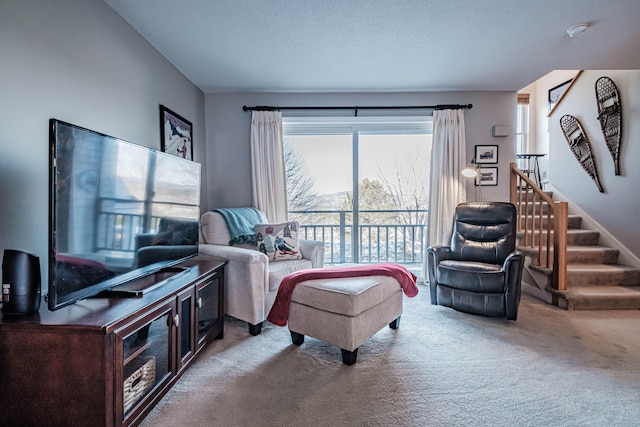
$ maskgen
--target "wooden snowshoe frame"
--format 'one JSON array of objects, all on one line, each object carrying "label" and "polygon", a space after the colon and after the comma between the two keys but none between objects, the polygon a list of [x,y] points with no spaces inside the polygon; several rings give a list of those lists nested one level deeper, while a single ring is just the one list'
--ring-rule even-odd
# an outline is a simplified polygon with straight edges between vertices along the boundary
[{"label": "wooden snowshoe frame", "polygon": [[620,175],[619,159],[622,130],[622,109],[618,90],[613,80],[607,77],[600,77],[595,84],[595,89],[598,111],[598,119],[608,148],[614,162],[615,171],[615,175]]},{"label": "wooden snowshoe frame", "polygon": [[589,141],[579,121],[576,117],[569,115],[565,115],[560,118],[560,125],[566,139],[575,157],[583,168],[594,181],[602,194],[605,191],[599,181],[594,159]]}]

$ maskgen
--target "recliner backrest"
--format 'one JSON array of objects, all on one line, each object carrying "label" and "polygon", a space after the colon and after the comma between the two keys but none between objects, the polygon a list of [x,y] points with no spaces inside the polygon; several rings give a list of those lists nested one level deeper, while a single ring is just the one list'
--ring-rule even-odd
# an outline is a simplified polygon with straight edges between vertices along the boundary
[{"label": "recliner backrest", "polygon": [[152,243],[154,245],[198,245],[198,220],[191,220],[179,218],[166,217],[162,217],[159,222],[157,235],[155,237]]},{"label": "recliner backrest", "polygon": [[516,209],[513,204],[504,202],[470,202],[457,205],[451,244],[451,250],[456,259],[474,261],[495,264],[502,264],[508,255],[515,250],[516,238]]}]

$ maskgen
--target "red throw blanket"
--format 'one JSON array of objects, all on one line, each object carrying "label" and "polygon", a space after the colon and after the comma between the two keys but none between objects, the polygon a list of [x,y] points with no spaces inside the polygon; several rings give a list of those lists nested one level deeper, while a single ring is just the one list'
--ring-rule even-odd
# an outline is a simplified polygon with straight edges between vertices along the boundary
[{"label": "red throw blanket", "polygon": [[288,319],[288,315],[292,292],[298,283],[308,280],[382,275],[392,277],[398,281],[405,295],[412,298],[418,294],[418,289],[416,283],[417,277],[411,272],[404,267],[397,264],[387,263],[385,264],[362,265],[338,268],[309,269],[296,272],[290,274],[285,277],[280,284],[276,298],[267,318],[268,321],[279,326],[286,326]]}]

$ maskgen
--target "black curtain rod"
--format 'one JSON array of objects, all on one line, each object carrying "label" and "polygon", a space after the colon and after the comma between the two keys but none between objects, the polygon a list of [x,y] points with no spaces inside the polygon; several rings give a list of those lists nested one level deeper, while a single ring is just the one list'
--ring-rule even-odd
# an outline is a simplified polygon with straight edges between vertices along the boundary
[{"label": "black curtain rod", "polygon": [[456,109],[471,109],[473,104],[437,104],[439,105],[423,106],[340,106],[294,107],[264,106],[255,106],[251,107],[247,106],[243,106],[243,111],[269,111],[292,110],[355,110],[355,114],[357,117],[358,110],[366,110],[381,109],[385,110],[390,109],[431,109],[435,110]]}]

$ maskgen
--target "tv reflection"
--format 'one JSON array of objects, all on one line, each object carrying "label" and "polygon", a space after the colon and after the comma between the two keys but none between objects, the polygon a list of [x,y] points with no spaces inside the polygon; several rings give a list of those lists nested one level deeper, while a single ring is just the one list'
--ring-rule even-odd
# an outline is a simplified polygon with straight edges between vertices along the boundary
[{"label": "tv reflection", "polygon": [[61,122],[56,122],[55,137],[56,158],[54,163],[52,212],[53,226],[50,249],[53,263],[50,274],[58,300],[99,283],[112,286],[135,275],[136,270],[153,265],[171,264],[197,253],[200,182],[200,169],[198,164],[144,147]]}]

